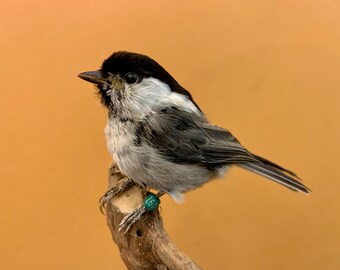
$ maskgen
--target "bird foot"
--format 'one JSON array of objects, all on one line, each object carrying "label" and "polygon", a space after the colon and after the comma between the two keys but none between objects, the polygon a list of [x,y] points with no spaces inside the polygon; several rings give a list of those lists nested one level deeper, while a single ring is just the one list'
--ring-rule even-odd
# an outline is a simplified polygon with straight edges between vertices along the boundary
[{"label": "bird foot", "polygon": [[106,204],[111,200],[111,199],[130,188],[131,187],[135,184],[131,179],[127,179],[124,181],[119,185],[111,188],[105,192],[105,194],[101,197],[99,201],[100,205],[100,210],[104,215],[105,213]]},{"label": "bird foot", "polygon": [[147,212],[151,212],[157,209],[160,203],[160,197],[166,193],[161,191],[156,194],[150,193],[147,196],[144,200],[143,204],[140,205],[130,213],[126,215],[118,226],[119,227],[119,231],[122,231],[125,235],[135,223],[140,220],[143,215]]},{"label": "bird foot", "polygon": [[123,235],[127,233],[134,224],[148,211],[144,205],[142,205],[144,204],[140,205],[130,213],[126,215],[118,226],[119,230],[120,231],[124,234]]}]

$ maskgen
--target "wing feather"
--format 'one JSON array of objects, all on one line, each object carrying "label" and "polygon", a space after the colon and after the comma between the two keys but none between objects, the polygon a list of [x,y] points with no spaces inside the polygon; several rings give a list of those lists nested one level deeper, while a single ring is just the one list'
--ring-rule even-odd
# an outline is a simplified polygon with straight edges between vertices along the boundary
[{"label": "wing feather", "polygon": [[151,119],[147,119],[138,130],[138,132],[143,132],[143,136],[148,144],[157,149],[159,153],[172,162],[179,163],[197,164],[211,168],[215,166],[219,167],[223,165],[236,165],[266,177],[293,190],[305,193],[309,193],[309,189],[300,182],[298,176],[294,173],[266,159],[252,153],[245,149],[235,137],[228,130],[209,124],[203,115],[200,117],[194,114],[180,110],[174,107],[170,107],[161,110],[160,112],[154,114]]}]

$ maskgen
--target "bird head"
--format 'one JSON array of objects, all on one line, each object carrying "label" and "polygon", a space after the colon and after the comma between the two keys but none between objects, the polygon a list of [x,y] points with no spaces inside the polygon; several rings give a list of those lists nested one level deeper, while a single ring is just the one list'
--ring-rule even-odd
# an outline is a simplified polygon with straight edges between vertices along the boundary
[{"label": "bird head", "polygon": [[96,85],[99,91],[102,103],[110,109],[118,105],[122,100],[127,99],[133,100],[137,102],[141,102],[140,107],[144,101],[148,105],[150,103],[164,102],[164,96],[172,93],[176,93],[191,101],[199,111],[198,105],[193,100],[191,94],[185,89],[159,64],[154,60],[146,55],[123,51],[119,51],[112,54],[110,57],[103,61],[101,68],[98,70],[80,73],[78,76],[87,81]]}]

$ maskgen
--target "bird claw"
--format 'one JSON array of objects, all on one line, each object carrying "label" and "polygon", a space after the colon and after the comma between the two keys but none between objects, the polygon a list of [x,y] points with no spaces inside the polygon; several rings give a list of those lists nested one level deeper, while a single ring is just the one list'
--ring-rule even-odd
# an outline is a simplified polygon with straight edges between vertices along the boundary
[{"label": "bird claw", "polygon": [[[158,208],[160,202],[159,198],[165,194],[165,192],[160,191],[156,194],[150,193],[144,200],[144,203],[140,205],[130,213],[125,216],[122,220],[118,226],[119,231],[122,231],[124,235],[129,231],[132,226],[138,221],[139,221],[144,214],[149,211],[153,211]],[[131,179],[127,178],[127,179],[121,182],[121,184],[110,188],[99,200],[100,206],[100,211],[105,215],[106,206],[114,197],[118,195],[132,187],[136,183]],[[110,172],[110,176],[115,172]],[[113,170],[113,167],[110,169]],[[117,180],[121,180],[123,178]]]},{"label": "bird claw", "polygon": [[123,235],[126,234],[135,223],[140,220],[143,215],[147,212],[151,212],[157,209],[160,203],[160,202],[159,198],[165,194],[165,192],[160,191],[156,194],[150,193],[149,194],[144,200],[143,204],[140,205],[130,213],[125,216],[122,220],[118,226],[119,230],[123,232]]},{"label": "bird claw", "polygon": [[143,215],[148,211],[144,205],[142,205],[144,204],[140,205],[130,213],[125,216],[122,220],[118,226],[119,230],[123,232],[123,235],[127,233],[134,224],[138,221],[139,221],[142,216]]},{"label": "bird claw", "polygon": [[130,188],[131,187],[135,184],[131,179],[127,179],[118,186],[113,187],[106,191],[99,201],[100,205],[100,210],[104,215],[105,213],[105,209],[108,202],[112,200],[111,199]]}]

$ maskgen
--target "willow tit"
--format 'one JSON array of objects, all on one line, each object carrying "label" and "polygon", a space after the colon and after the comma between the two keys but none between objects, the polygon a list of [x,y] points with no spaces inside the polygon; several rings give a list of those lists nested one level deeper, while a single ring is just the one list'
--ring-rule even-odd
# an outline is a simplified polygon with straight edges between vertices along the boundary
[{"label": "willow tit", "polygon": [[187,90],[182,87],[162,66],[148,56],[130,52],[120,51],[114,53],[102,63],[100,70],[80,73],[79,77],[96,85],[99,91],[102,103],[108,108],[108,119],[105,131],[109,152],[123,174],[127,176],[137,184],[155,189],[168,194],[176,201],[181,201],[183,193],[197,188],[217,177],[221,177],[232,164],[256,173],[296,191],[309,193],[309,189],[300,182],[296,174],[266,159],[252,153],[242,146],[238,140],[227,130],[209,123],[206,117]]}]

